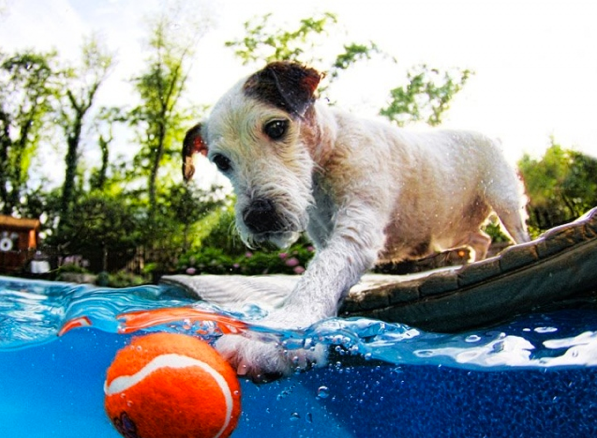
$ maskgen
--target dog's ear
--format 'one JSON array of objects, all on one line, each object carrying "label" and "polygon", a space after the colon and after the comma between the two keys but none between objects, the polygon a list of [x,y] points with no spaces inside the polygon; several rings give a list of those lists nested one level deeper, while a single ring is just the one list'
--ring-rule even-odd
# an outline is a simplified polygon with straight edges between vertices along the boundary
[{"label": "dog's ear", "polygon": [[205,156],[207,155],[208,149],[207,145],[201,135],[202,124],[199,123],[187,131],[187,132],[183,141],[183,151],[182,149],[183,160],[182,171],[184,180],[188,181],[193,177],[195,170],[193,162],[193,156],[195,153],[199,153]]},{"label": "dog's ear", "polygon": [[269,64],[263,69],[250,76],[244,84],[244,92],[250,96],[275,106],[301,118],[316,99],[315,92],[324,75],[316,70],[297,63],[287,62],[275,62]]}]

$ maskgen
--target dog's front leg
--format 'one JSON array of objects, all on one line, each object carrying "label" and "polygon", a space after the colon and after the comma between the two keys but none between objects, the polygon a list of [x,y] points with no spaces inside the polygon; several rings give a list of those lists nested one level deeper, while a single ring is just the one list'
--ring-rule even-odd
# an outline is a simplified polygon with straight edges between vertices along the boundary
[{"label": "dog's front leg", "polygon": [[[319,250],[282,308],[273,312],[259,323],[273,328],[288,329],[305,328],[325,318],[335,316],[343,298],[366,270],[373,266],[384,239],[383,230],[379,216],[363,214],[362,209],[345,209],[336,215],[336,223],[324,247]],[[280,345],[273,343],[265,343],[234,336],[224,336],[217,342],[216,347],[231,364],[236,367],[239,374],[248,376],[257,381],[265,381],[290,374],[295,371],[312,366],[321,366],[325,364],[326,348],[322,345],[312,345],[305,349],[287,351]],[[365,216],[371,216],[371,220],[367,220]]]},{"label": "dog's front leg", "polygon": [[302,326],[307,326],[322,319],[336,315],[341,302],[352,286],[358,282],[363,273],[372,267],[381,248],[381,243],[373,244],[373,240],[382,241],[383,233],[379,232],[380,236],[375,239],[367,238],[371,231],[364,231],[357,233],[353,224],[349,233],[336,232],[326,246],[317,252],[294,291],[287,300],[284,308],[279,310],[290,319],[287,323]]}]

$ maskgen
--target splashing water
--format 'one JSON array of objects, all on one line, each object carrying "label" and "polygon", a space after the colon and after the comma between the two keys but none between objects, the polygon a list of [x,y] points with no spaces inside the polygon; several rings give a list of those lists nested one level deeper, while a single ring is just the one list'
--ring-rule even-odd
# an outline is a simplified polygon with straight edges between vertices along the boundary
[{"label": "splashing water", "polygon": [[304,330],[275,330],[258,324],[266,312],[254,304],[239,313],[230,313],[204,302],[197,302],[185,292],[173,286],[145,286],[116,289],[0,277],[0,351],[24,348],[51,341],[74,328],[88,326],[111,333],[125,333],[156,330],[188,333],[211,342],[223,334],[234,334],[281,344],[285,349],[309,348],[320,343],[328,345],[335,354],[342,357],[369,360],[375,359],[398,365],[434,364],[460,368],[493,370],[562,367],[597,366],[597,312],[593,309],[529,315],[493,329],[457,334],[428,333],[402,324],[393,324],[365,318],[333,318],[322,321]]}]

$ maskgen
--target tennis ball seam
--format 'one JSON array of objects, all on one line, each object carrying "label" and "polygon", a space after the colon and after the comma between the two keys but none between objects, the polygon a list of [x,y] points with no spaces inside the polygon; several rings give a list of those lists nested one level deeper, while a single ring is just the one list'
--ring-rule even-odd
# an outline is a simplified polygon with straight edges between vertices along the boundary
[{"label": "tennis ball seam", "polygon": [[162,368],[171,368],[178,369],[197,366],[209,374],[216,382],[220,388],[225,399],[226,405],[226,414],[224,423],[222,427],[213,438],[219,438],[226,429],[231,421],[233,406],[233,399],[232,392],[225,378],[208,364],[197,359],[178,354],[164,354],[155,357],[141,369],[132,375],[126,375],[117,377],[109,383],[106,381],[104,384],[104,392],[106,396],[111,396],[122,392],[141,382],[152,373]]}]

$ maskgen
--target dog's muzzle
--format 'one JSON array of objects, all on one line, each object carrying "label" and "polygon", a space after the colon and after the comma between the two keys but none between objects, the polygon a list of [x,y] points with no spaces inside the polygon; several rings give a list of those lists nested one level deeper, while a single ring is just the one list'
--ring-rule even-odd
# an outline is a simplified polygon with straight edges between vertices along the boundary
[{"label": "dog's muzzle", "polygon": [[242,212],[243,221],[248,229],[255,234],[274,233],[283,231],[284,227],[284,224],[277,213],[273,202],[268,199],[261,198],[253,200],[249,206]]}]

